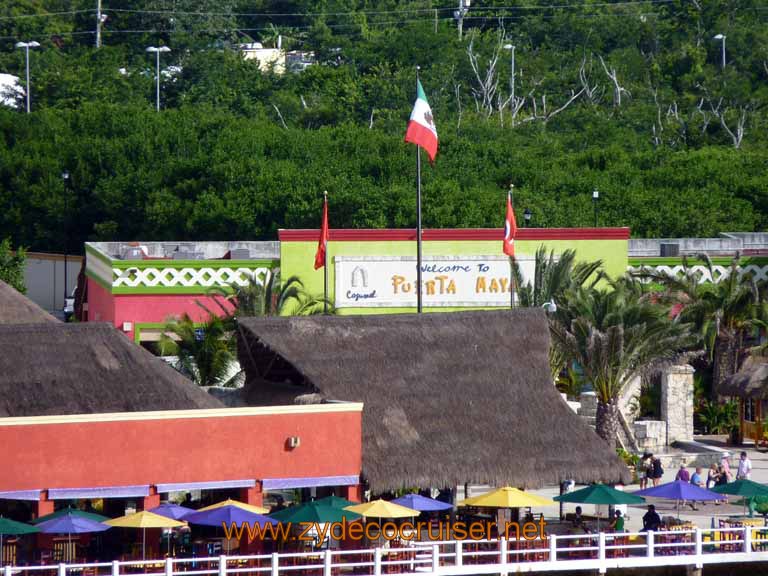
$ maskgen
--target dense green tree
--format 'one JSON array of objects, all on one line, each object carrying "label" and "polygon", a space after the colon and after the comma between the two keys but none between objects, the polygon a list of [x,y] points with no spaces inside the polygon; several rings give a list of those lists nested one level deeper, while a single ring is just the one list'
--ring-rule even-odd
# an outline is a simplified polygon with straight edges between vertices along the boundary
[{"label": "dense green tree", "polygon": [[26,259],[26,252],[22,247],[13,252],[10,240],[6,238],[0,241],[0,280],[11,286],[22,293],[26,293],[26,288],[24,274]]}]

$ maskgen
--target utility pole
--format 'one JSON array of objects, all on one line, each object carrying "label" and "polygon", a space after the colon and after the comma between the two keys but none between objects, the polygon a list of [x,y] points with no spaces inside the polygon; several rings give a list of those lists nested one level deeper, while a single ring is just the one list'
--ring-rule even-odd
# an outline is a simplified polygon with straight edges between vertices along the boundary
[{"label": "utility pole", "polygon": [[436,8],[434,11],[434,33],[437,34],[438,30],[438,11]]},{"label": "utility pole", "polygon": [[96,23],[96,48],[100,48],[102,44],[102,0],[97,0]]},{"label": "utility pole", "polygon": [[515,46],[511,44],[504,44],[503,49],[511,51],[511,64],[510,87],[510,107],[514,109],[515,103]]}]

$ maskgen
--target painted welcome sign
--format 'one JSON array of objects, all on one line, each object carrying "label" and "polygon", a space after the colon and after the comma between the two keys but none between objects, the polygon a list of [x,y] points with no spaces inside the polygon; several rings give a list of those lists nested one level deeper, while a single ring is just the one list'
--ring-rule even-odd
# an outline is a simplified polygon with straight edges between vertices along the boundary
[{"label": "painted welcome sign", "polygon": [[[422,260],[422,292],[424,305],[438,307],[482,307],[509,306],[511,288],[509,259],[505,256],[493,255],[489,256],[425,256]],[[335,257],[335,306],[339,308],[350,307],[416,307],[416,257],[365,256],[361,257]],[[525,279],[532,277],[534,265],[533,256],[519,256],[518,263]]]}]

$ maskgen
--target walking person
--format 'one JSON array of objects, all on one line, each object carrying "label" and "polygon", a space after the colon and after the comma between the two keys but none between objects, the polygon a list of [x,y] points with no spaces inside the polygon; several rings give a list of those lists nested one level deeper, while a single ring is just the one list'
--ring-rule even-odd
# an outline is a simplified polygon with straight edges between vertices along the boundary
[{"label": "walking person", "polygon": [[[679,468],[674,481],[681,481],[687,483],[691,483],[691,477],[688,471],[685,466],[685,461],[682,461]],[[683,500],[681,505],[689,505],[693,510],[697,510],[694,503]],[[681,502],[678,501],[678,508]]]},{"label": "walking person", "polygon": [[644,453],[638,465],[638,474],[640,489],[642,490],[648,487],[648,481],[652,472],[651,459],[651,455],[648,453]]}]

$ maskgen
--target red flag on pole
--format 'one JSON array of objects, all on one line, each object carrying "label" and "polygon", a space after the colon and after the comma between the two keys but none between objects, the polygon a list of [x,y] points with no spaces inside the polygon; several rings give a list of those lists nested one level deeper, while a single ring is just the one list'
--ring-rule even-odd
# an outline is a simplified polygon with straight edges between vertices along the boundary
[{"label": "red flag on pole", "polygon": [[327,195],[325,195],[324,199],[322,221],[318,246],[315,259],[314,268],[316,270],[326,265],[326,257],[327,245],[329,238],[328,213]]},{"label": "red flag on pole", "polygon": [[505,233],[503,241],[503,253],[509,256],[514,256],[514,241],[517,231],[516,221],[511,198],[511,192],[508,193],[505,223]]}]

